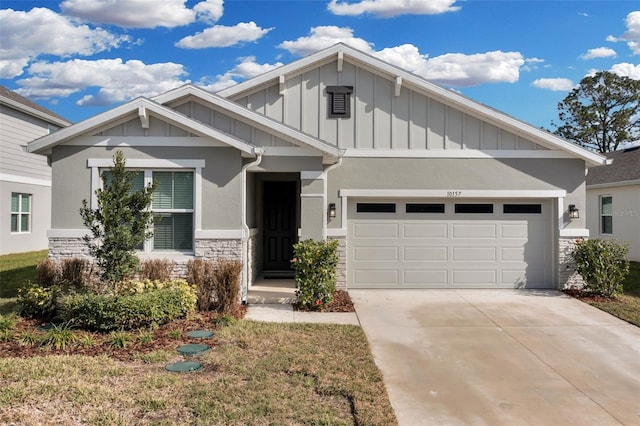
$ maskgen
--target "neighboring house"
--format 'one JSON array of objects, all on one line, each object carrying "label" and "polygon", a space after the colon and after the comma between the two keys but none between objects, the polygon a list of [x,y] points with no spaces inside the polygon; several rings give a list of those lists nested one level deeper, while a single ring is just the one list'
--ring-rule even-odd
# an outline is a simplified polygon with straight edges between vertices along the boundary
[{"label": "neighboring house", "polygon": [[620,151],[608,153],[607,157],[612,160],[611,164],[596,167],[589,169],[586,180],[587,186],[587,225],[591,238],[615,239],[629,243],[629,259],[640,262],[640,146]]},{"label": "neighboring house", "polygon": [[567,254],[578,237],[588,236],[584,217],[569,218],[569,205],[585,210],[585,167],[604,164],[605,158],[340,43],[213,95],[189,84],[150,99],[138,98],[29,144],[29,151],[50,155],[54,176],[53,227],[50,233],[50,256],[86,255],[81,237],[86,234],[77,210],[85,198],[95,207],[94,191],[101,185],[100,173],[111,165],[115,149],[123,150],[130,168],[142,171],[141,182],[159,182],[152,209],[162,218],[140,256],[169,257],[182,263],[194,257],[232,257],[244,261],[243,292],[256,277],[289,273],[293,245],[297,240],[333,238],[340,240],[339,286],[351,288],[562,288],[575,278]]},{"label": "neighboring house", "polygon": [[24,149],[28,142],[72,124],[58,115],[1,86],[0,87],[0,254],[14,253],[46,249],[48,245],[47,231],[51,226],[51,169],[47,162],[47,156],[28,153]]}]

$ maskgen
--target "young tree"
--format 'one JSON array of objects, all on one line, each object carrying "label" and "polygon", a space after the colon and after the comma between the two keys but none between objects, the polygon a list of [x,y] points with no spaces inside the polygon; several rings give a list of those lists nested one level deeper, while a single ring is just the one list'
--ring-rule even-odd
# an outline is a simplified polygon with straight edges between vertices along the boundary
[{"label": "young tree", "polygon": [[133,182],[136,172],[126,171],[126,162],[122,151],[117,151],[113,158],[114,166],[110,168],[110,174],[102,174],[103,188],[96,190],[97,208],[93,209],[88,206],[87,200],[83,200],[80,212],[84,225],[91,231],[92,235],[85,235],[83,239],[87,243],[91,255],[95,257],[101,272],[101,280],[113,287],[125,278],[134,274],[138,265],[138,260],[134,253],[136,248],[153,235],[149,230],[153,220],[153,215],[149,208],[152,201],[152,194],[155,188],[153,184],[137,191],[133,191]]},{"label": "young tree", "polygon": [[607,71],[603,71],[582,79],[579,85],[571,91],[565,99],[558,104],[559,119],[564,123],[560,126],[552,122],[556,127],[555,134],[582,146],[603,153],[617,150],[619,146],[640,140],[640,81],[626,77],[622,77]]}]

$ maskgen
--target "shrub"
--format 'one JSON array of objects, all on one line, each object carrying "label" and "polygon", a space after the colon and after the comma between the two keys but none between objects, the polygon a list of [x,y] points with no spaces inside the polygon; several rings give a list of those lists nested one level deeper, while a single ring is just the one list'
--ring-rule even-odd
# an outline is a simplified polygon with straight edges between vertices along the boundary
[{"label": "shrub", "polygon": [[185,316],[195,310],[196,300],[195,290],[183,280],[165,282],[147,281],[140,282],[126,282],[121,287],[121,295],[76,294],[61,298],[59,306],[59,314],[62,319],[73,322],[78,326],[85,329],[102,331],[125,330],[157,326]]},{"label": "shrub", "polygon": [[197,306],[198,310],[203,311],[211,310],[213,306],[215,299],[214,274],[214,265],[212,261],[200,259],[192,259],[187,264],[187,281],[196,286],[197,298]]},{"label": "shrub", "polygon": [[629,272],[628,250],[628,246],[612,240],[591,239],[587,240],[577,240],[571,255],[575,261],[577,266],[577,271],[582,277],[586,284],[584,289],[588,291],[608,297],[612,297],[622,290],[622,284]]},{"label": "shrub", "polygon": [[339,258],[337,252],[338,240],[317,241],[305,240],[294,245],[294,258],[292,262],[295,272],[296,294],[299,305],[303,308],[317,309],[328,302],[332,301],[336,286],[336,274]]},{"label": "shrub", "polygon": [[19,340],[20,345],[25,346],[33,346],[37,344],[42,341],[42,336],[38,333],[29,331],[25,331],[20,335]]},{"label": "shrub", "polygon": [[125,348],[131,342],[132,338],[131,333],[121,330],[119,331],[114,331],[109,334],[108,342],[111,347],[118,348]]},{"label": "shrub", "polygon": [[140,262],[139,276],[141,280],[149,280],[170,281],[175,263],[167,259],[150,259]]},{"label": "shrub", "polygon": [[55,285],[45,286],[38,284],[29,282],[18,289],[18,295],[17,302],[20,315],[26,318],[50,319],[55,315],[57,307],[58,300],[62,293],[61,287]]},{"label": "shrub", "polygon": [[59,282],[61,273],[58,263],[51,259],[45,259],[38,263],[36,267],[37,283],[42,287],[47,287],[55,285]]},{"label": "shrub", "polygon": [[42,343],[43,346],[48,346],[57,350],[64,350],[69,345],[77,341],[77,337],[71,327],[71,322],[54,325],[46,331]]},{"label": "shrub", "polygon": [[235,260],[220,259],[216,262],[214,270],[214,277],[215,305],[217,311],[226,314],[233,314],[238,311],[239,303],[239,296],[242,267],[242,263]]},{"label": "shrub", "polygon": [[92,264],[87,259],[75,258],[62,259],[59,266],[60,274],[60,281],[66,286],[76,289],[83,289],[91,287],[93,276],[93,271]]},{"label": "shrub", "polygon": [[182,337],[182,331],[179,329],[172,329],[168,334],[168,336],[172,339],[176,340],[180,340]]},{"label": "shrub", "polygon": [[0,341],[8,341],[12,339],[14,334],[15,328],[17,321],[15,314],[5,315],[0,315]]}]

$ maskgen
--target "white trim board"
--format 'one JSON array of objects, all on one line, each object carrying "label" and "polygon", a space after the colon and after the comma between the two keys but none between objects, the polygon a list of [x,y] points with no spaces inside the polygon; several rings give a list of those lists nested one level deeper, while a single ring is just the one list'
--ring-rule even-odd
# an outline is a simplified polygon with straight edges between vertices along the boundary
[{"label": "white trim board", "polygon": [[22,184],[33,185],[48,187],[52,187],[51,179],[38,178],[2,173],[0,173],[0,182],[9,182]]},{"label": "white trim board", "polygon": [[213,139],[198,137],[174,137],[126,136],[82,136],[66,143],[66,145],[73,146],[89,146],[112,147],[145,147],[149,146],[170,147],[229,147],[229,145]]},{"label": "white trim board", "polygon": [[627,186],[640,185],[640,178],[635,180],[631,180],[614,182],[597,184],[590,185],[586,185],[586,190],[598,189],[602,189]]},{"label": "white trim board", "polygon": [[552,159],[557,158],[561,159],[574,158],[571,154],[560,150],[486,150],[464,149],[426,150],[422,149],[418,150],[393,150],[385,149],[381,150],[371,149],[345,149],[344,158],[459,158],[464,159],[471,158],[475,159],[516,158]]},{"label": "white trim board", "polygon": [[[155,169],[168,168],[205,168],[205,159],[126,159],[126,168],[151,168]],[[88,167],[113,167],[113,159],[109,158],[88,158],[87,163]]]},{"label": "white trim board", "polygon": [[237,230],[195,230],[194,240],[199,240],[232,239],[241,239],[243,236],[243,232],[242,228]]},{"label": "white trim board", "polygon": [[561,198],[566,197],[566,191],[562,190],[467,190],[452,188],[454,189],[433,190],[407,189],[403,190],[385,189],[343,189],[339,190],[339,197],[345,197],[396,198],[443,198],[452,199],[485,198]]},{"label": "white trim board", "polygon": [[590,233],[588,229],[578,229],[564,228],[559,231],[559,237],[583,237],[588,238]]}]

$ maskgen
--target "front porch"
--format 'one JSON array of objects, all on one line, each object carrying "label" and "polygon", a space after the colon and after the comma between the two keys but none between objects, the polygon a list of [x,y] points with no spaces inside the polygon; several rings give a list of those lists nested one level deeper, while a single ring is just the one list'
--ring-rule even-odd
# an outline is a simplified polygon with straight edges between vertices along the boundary
[{"label": "front porch", "polygon": [[247,298],[247,302],[249,305],[260,304],[285,304],[289,305],[295,302],[295,281],[292,279],[285,279],[281,278],[275,279],[258,278],[248,290]]}]

